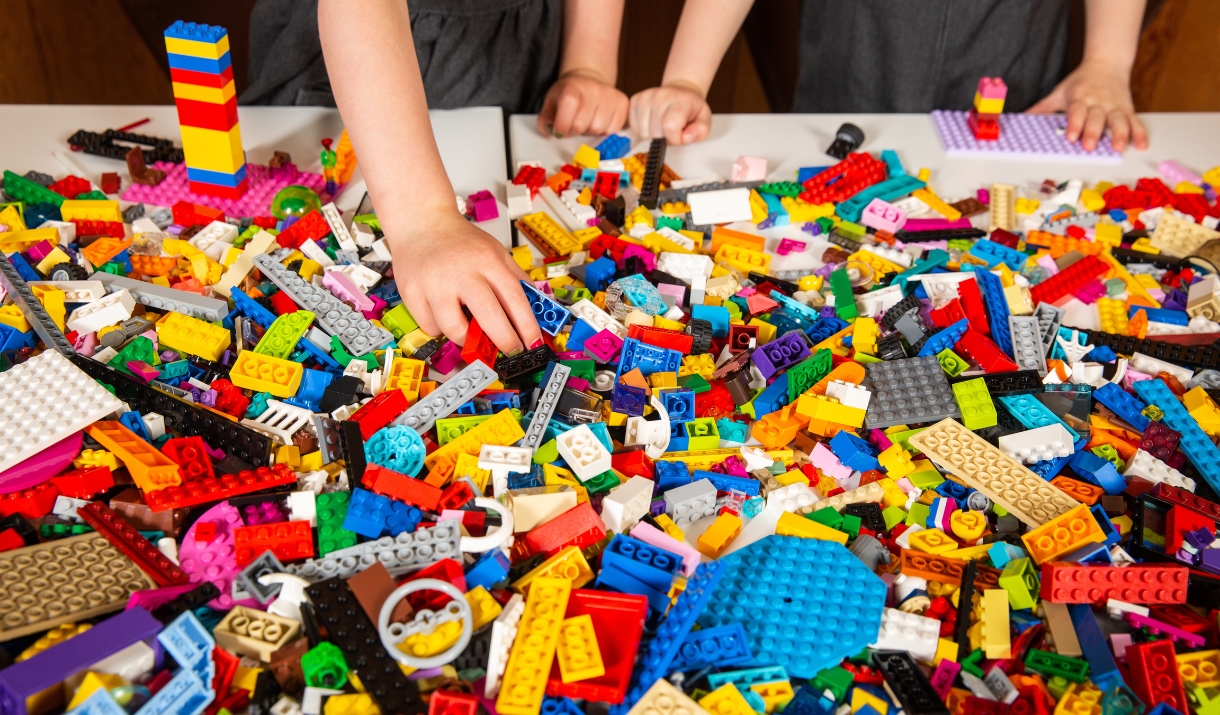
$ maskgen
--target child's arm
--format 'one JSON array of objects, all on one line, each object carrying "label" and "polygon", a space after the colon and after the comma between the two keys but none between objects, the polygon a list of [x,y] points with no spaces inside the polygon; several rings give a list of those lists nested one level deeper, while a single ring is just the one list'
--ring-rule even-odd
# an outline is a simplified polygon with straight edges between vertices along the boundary
[{"label": "child's arm", "polygon": [[1109,127],[1114,148],[1121,151],[1126,148],[1129,140],[1139,149],[1147,149],[1147,131],[1135,113],[1130,87],[1130,76],[1138,45],[1145,0],[1086,0],[1086,35],[1083,61],[1047,97],[1028,110],[1033,113],[1066,112],[1068,117],[1067,137],[1070,141],[1081,140],[1083,148],[1090,151],[1095,148],[1105,128]]},{"label": "child's arm", "polygon": [[626,95],[615,87],[617,71],[619,38],[625,0],[565,0],[564,12],[563,47],[559,78],[548,92],[537,121],[539,132],[560,137],[587,134],[609,134],[621,129],[627,118],[628,102]]},{"label": "child's arm", "polygon": [[319,0],[319,26],[322,45],[334,95],[360,160],[361,169],[393,255],[394,276],[407,307],[424,332],[463,343],[469,325],[461,309],[464,304],[500,350],[509,353],[540,340],[540,330],[518,281],[526,277],[505,249],[492,237],[465,220],[457,210],[455,196],[436,147],[412,37],[407,4],[401,0],[363,0],[359,2]]},{"label": "child's arm", "polygon": [[704,140],[710,132],[711,111],[705,99],[720,62],[753,4],[753,0],[686,0],[666,65],[661,86],[642,91],[631,98],[630,125],[643,138],[664,138],[672,145]]}]

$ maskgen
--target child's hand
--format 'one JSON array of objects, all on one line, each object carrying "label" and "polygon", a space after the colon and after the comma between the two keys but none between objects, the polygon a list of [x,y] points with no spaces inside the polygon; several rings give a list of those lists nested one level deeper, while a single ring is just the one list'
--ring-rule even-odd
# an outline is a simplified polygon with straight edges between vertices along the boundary
[{"label": "child's hand", "polygon": [[461,309],[464,304],[500,351],[509,355],[541,340],[541,332],[519,282],[527,277],[495,238],[471,224],[454,211],[447,211],[432,221],[417,225],[409,239],[391,245],[395,280],[408,310],[424,332],[436,336],[443,334],[451,340],[463,345],[469,324]]},{"label": "child's hand", "polygon": [[625,94],[606,81],[590,72],[572,71],[561,77],[549,90],[537,120],[538,131],[560,138],[584,134],[599,135],[614,133],[624,126],[628,109],[628,100]]},{"label": "child's hand", "polygon": [[669,144],[678,145],[706,139],[710,132],[711,110],[702,94],[687,86],[671,84],[641,91],[632,97],[630,103],[630,126],[642,139],[665,138]]},{"label": "child's hand", "polygon": [[1110,66],[1103,62],[1085,62],[1071,73],[1044,99],[1029,109],[1029,113],[1049,113],[1066,111],[1068,119],[1066,138],[1070,141],[1080,140],[1086,152],[1095,149],[1105,128],[1109,127],[1113,147],[1119,151],[1125,150],[1130,140],[1137,149],[1146,149],[1148,145],[1146,129],[1135,113],[1129,85],[1128,73]]}]

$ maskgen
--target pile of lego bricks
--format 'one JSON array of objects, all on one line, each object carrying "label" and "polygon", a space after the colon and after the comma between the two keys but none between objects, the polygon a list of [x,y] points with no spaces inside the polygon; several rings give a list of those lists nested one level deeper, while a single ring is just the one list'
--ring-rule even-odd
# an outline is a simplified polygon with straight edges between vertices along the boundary
[{"label": "pile of lego bricks", "polygon": [[[243,217],[177,199],[169,206],[134,204],[94,191],[85,179],[5,172],[0,275],[0,715],[422,714],[940,715],[1210,713],[1220,682],[1220,502],[1217,350],[1164,335],[1216,331],[1217,278],[1184,259],[1215,236],[1217,167],[1201,177],[1170,161],[1134,184],[989,185],[963,200],[939,199],[927,171],[908,174],[895,152],[861,153],[777,179],[761,158],[741,156],[725,181],[685,182],[665,164],[666,145],[610,136],[557,169],[526,164],[505,190],[523,242],[512,254],[531,279],[522,285],[546,338],[520,355],[500,356],[474,320],[464,346],[422,332],[399,297],[375,215],[344,216],[330,203],[278,220],[266,195]],[[495,198],[483,191],[465,201],[472,219],[494,218]]]}]

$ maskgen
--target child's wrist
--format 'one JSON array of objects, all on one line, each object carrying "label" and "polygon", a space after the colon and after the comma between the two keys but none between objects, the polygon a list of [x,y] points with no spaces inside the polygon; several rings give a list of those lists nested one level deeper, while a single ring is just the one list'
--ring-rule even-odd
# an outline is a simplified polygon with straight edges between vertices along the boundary
[{"label": "child's wrist", "polygon": [[559,76],[559,80],[570,77],[581,77],[594,80],[600,83],[613,86],[615,81],[605,75],[607,74],[592,68],[585,66],[579,66],[562,70]]},{"label": "child's wrist", "polygon": [[695,80],[679,77],[663,79],[661,86],[664,87],[687,90],[696,94],[701,98],[706,99],[708,88]]}]

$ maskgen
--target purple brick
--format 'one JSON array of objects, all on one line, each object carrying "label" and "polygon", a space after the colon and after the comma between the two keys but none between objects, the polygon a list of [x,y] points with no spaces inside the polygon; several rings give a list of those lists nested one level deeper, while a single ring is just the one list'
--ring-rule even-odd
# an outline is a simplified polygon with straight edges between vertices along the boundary
[{"label": "purple brick", "polygon": [[72,638],[71,645],[61,644],[50,648],[29,659],[0,671],[0,712],[4,715],[27,715],[26,699],[83,671],[95,663],[139,641],[151,641],[162,630],[162,625],[142,608],[134,607],[98,624],[91,629]]},{"label": "purple brick", "polygon": [[791,331],[756,349],[752,355],[753,362],[762,374],[764,378],[768,378],[806,358],[811,355],[809,348],[798,331]]}]

